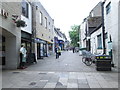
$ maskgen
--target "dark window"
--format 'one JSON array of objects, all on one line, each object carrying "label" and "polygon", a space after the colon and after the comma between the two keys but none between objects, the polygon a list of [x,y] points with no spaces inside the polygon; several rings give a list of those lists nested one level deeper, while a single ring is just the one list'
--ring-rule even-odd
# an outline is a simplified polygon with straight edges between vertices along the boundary
[{"label": "dark window", "polygon": [[105,39],[107,39],[108,38],[108,34],[106,32],[105,34]]},{"label": "dark window", "polygon": [[41,11],[39,14],[40,25],[41,24],[42,26],[42,18],[43,16]]},{"label": "dark window", "polygon": [[45,27],[47,30],[47,18],[45,16]]},{"label": "dark window", "polygon": [[28,3],[23,0],[22,3],[22,12],[23,16],[24,16],[28,18],[28,15],[29,7]]},{"label": "dark window", "polygon": [[38,10],[38,6],[36,6],[36,10]]},{"label": "dark window", "polygon": [[98,49],[102,49],[102,43],[101,34],[97,36],[98,45]]},{"label": "dark window", "polygon": [[109,2],[106,7],[106,14],[110,13],[111,9],[111,2]]}]

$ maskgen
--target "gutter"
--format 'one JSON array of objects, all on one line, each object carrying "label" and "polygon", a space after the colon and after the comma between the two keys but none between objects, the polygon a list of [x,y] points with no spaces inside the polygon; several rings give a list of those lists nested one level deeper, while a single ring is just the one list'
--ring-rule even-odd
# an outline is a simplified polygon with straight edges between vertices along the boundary
[{"label": "gutter", "polygon": [[106,1],[102,2],[101,6],[102,12],[102,30],[103,42],[103,55],[106,54],[105,39],[105,32],[104,19],[104,6],[105,2]]}]

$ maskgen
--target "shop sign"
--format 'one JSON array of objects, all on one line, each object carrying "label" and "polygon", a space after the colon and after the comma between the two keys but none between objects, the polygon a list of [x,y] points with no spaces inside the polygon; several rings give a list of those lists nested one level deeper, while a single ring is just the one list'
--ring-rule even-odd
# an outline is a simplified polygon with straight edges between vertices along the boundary
[{"label": "shop sign", "polygon": [[35,42],[40,43],[44,43],[45,45],[46,42],[38,38],[37,39],[36,37]]},{"label": "shop sign", "polygon": [[0,15],[1,15],[6,18],[8,17],[8,12],[7,12],[3,9],[0,8]]}]

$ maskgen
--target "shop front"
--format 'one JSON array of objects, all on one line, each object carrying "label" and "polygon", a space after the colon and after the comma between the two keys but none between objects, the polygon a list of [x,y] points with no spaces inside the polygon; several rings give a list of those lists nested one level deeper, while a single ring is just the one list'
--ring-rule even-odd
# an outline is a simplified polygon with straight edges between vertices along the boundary
[{"label": "shop front", "polygon": [[5,37],[1,35],[0,36],[0,58],[1,62],[0,60],[0,65],[4,65],[3,66],[6,64],[5,59]]},{"label": "shop front", "polygon": [[52,55],[53,53],[53,43],[48,42],[48,56]]},{"label": "shop front", "polygon": [[61,50],[64,50],[64,41],[62,40],[58,40],[59,45],[61,48]]},{"label": "shop front", "polygon": [[58,38],[56,37],[54,37],[54,40],[55,48],[58,44],[59,46]]},{"label": "shop front", "polygon": [[23,31],[21,31],[21,45],[24,45],[27,51],[27,64],[33,63],[35,61],[33,60],[32,60],[31,56],[32,52],[32,48],[30,47],[32,47],[32,43],[31,34],[27,33]]},{"label": "shop front", "polygon": [[47,57],[47,42],[41,39],[37,38],[36,37],[35,41],[37,44],[37,59],[44,59],[42,58]]}]

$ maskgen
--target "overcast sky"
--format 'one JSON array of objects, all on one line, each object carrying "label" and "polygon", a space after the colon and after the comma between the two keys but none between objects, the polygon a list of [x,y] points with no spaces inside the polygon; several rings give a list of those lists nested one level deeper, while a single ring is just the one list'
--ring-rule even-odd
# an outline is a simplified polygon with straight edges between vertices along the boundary
[{"label": "overcast sky", "polygon": [[47,11],[52,18],[54,19],[54,23],[55,27],[60,28],[61,31],[66,34],[67,38],[68,36],[68,31],[72,30],[71,29],[70,27],[75,24],[76,25],[80,25],[82,23],[83,19],[87,17],[89,14],[89,12],[102,0],[40,0],[40,1],[43,6]]}]

